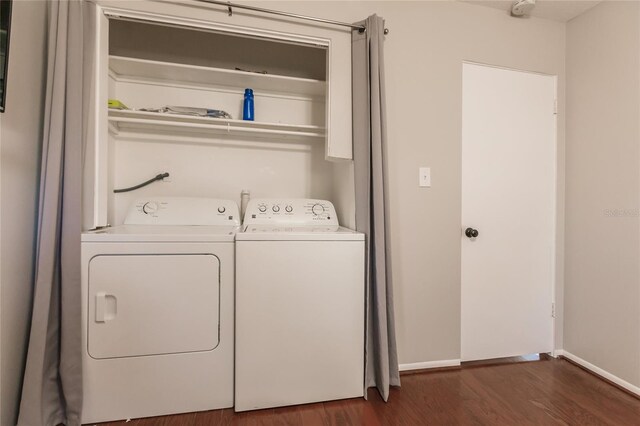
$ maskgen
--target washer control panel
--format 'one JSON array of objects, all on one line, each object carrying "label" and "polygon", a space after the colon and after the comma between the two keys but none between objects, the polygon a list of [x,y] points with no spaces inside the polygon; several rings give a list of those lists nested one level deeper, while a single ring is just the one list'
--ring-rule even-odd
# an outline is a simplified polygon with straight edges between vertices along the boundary
[{"label": "washer control panel", "polygon": [[216,225],[239,226],[240,222],[240,216],[237,202],[230,200],[207,198],[177,197],[153,197],[135,201],[130,207],[124,222],[127,225],[144,225],[148,224],[159,225]]},{"label": "washer control panel", "polygon": [[308,226],[338,226],[338,221],[335,209],[332,203],[326,200],[308,199],[251,199],[247,206],[244,217],[244,225],[285,225]]}]

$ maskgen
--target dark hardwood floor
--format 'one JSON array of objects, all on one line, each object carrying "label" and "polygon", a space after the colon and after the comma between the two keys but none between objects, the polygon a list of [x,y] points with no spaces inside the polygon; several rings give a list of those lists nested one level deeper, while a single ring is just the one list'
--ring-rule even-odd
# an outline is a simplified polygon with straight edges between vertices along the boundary
[{"label": "dark hardwood floor", "polygon": [[[383,402],[375,390],[369,391],[369,400],[355,399],[257,411],[237,414],[230,409],[133,420],[125,426],[206,426],[229,425],[255,426],[264,425],[325,425],[329,426],[364,425],[604,425],[640,425],[640,400],[626,393],[565,360],[557,359],[543,359],[539,361],[466,366],[462,368],[402,375],[402,388],[392,389],[388,404]],[[125,422],[109,422],[100,426],[125,425]]]}]

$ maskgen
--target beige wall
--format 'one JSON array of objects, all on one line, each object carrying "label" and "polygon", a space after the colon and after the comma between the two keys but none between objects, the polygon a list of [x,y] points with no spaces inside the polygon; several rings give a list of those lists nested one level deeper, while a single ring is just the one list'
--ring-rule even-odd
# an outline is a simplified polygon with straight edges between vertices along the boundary
[{"label": "beige wall", "polygon": [[[565,31],[563,24],[537,19],[514,19],[500,11],[472,5],[439,2],[398,4],[371,8],[386,18],[391,29],[385,48],[387,70],[390,158],[393,265],[395,283],[400,362],[407,363],[460,358],[461,127],[462,95],[461,79],[462,61],[471,61],[524,70],[535,71],[559,76],[560,104],[558,146],[564,147],[563,102],[564,79]],[[417,170],[420,165],[431,166],[433,187],[429,189],[417,188]],[[564,159],[562,149],[557,157]]]},{"label": "beige wall", "polygon": [[635,385],[640,386],[640,219],[640,71],[640,2],[605,2],[570,22],[567,28],[567,112],[566,213],[566,277],[565,350]]},{"label": "beige wall", "polygon": [[45,57],[46,3],[42,1],[19,0],[14,2],[11,33],[6,112],[0,115],[0,233],[1,237],[0,296],[0,426],[15,425],[23,369],[31,304],[34,251],[34,240],[42,116],[43,93],[45,73],[44,66]]},{"label": "beige wall", "polygon": [[[375,13],[385,18],[390,32],[385,43],[389,153],[392,253],[397,329],[400,362],[404,364],[460,358],[461,154],[462,64],[464,60],[557,75],[559,84],[558,159],[559,163],[558,280],[558,317],[562,315],[562,257],[564,158],[565,24],[539,19],[516,19],[499,10],[457,2],[394,2],[259,2],[267,7],[353,22]],[[431,166],[433,188],[418,188],[418,166]],[[562,347],[562,327],[556,334],[557,347]]]}]

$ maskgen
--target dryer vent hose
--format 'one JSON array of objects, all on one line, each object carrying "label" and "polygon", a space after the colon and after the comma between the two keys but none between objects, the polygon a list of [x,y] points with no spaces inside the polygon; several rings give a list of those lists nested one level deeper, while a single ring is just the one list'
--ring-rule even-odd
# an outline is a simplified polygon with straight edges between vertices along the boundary
[{"label": "dryer vent hose", "polygon": [[156,181],[160,181],[170,176],[168,172],[164,172],[164,173],[159,174],[153,178],[146,181],[137,185],[131,187],[120,189],[114,189],[113,193],[121,193],[128,192],[139,189],[148,185]]}]

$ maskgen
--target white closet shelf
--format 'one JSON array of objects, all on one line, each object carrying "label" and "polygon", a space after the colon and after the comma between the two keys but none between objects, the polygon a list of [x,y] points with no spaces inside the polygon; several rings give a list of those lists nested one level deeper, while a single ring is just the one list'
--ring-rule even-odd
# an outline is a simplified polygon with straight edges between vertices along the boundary
[{"label": "white closet shelf", "polygon": [[182,83],[215,86],[236,87],[241,90],[245,88],[251,88],[256,92],[278,93],[299,96],[324,96],[326,89],[325,81],[310,79],[277,75],[263,74],[227,69],[181,64],[116,56],[109,56],[109,67],[116,79],[130,79],[159,82],[170,84],[177,84]]},{"label": "white closet shelf", "polygon": [[110,109],[108,116],[111,131],[117,135],[124,132],[147,133],[151,134],[166,133],[188,133],[206,135],[213,135],[226,134],[259,138],[271,137],[286,138],[324,138],[326,133],[325,128],[320,126],[271,123],[218,118],[200,117],[174,114]]}]

